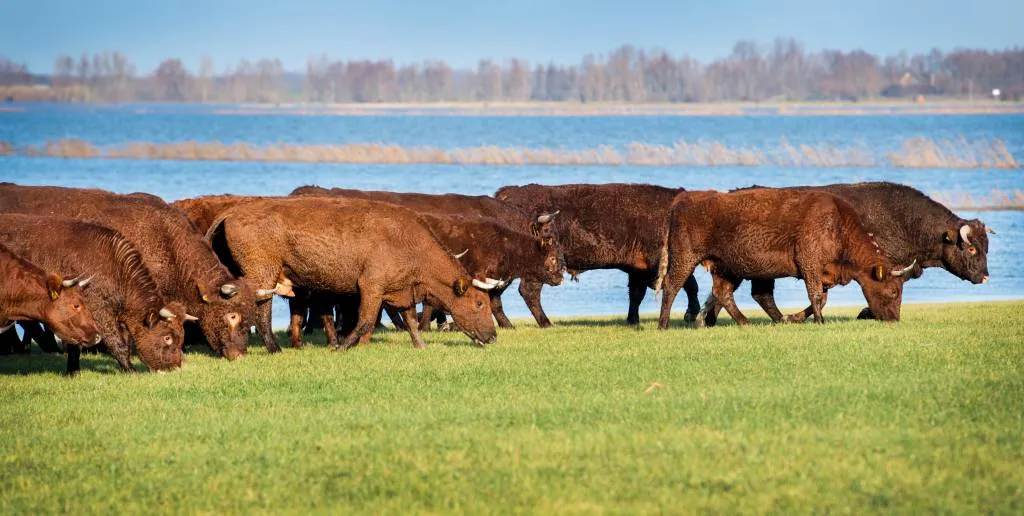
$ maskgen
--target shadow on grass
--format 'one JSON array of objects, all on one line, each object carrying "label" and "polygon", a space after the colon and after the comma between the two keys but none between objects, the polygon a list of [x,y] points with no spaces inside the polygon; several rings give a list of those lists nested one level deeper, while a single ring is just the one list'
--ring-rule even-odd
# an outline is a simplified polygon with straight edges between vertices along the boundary
[{"label": "shadow on grass", "polygon": [[[46,353],[34,348],[30,354],[20,354],[8,355],[0,357],[0,375],[19,376],[46,374],[58,374],[63,375],[66,370],[66,357],[60,353]],[[82,352],[80,363],[80,370],[102,374],[122,374],[120,368],[111,356],[99,353],[90,353]],[[133,365],[137,372],[144,372],[146,368],[133,359]]]}]

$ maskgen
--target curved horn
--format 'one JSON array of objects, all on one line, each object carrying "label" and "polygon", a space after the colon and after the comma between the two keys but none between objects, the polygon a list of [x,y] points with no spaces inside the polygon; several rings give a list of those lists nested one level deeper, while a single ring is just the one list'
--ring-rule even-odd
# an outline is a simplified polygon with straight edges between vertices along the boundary
[{"label": "curved horn", "polygon": [[972,245],[969,239],[970,234],[971,235],[972,231],[969,225],[965,224],[960,227],[959,233],[961,237],[966,245]]},{"label": "curved horn", "polygon": [[496,287],[492,284],[491,284],[478,280],[474,278],[472,281],[473,286],[479,289],[484,290],[490,290]]},{"label": "curved horn", "polygon": [[161,318],[168,320],[173,319],[176,317],[172,311],[166,307],[164,307],[159,310],[158,314],[159,314]]},{"label": "curved horn", "polygon": [[550,222],[552,219],[554,217],[560,213],[560,210],[556,210],[555,212],[548,214],[543,214],[537,217],[537,222],[542,224]]},{"label": "curved horn", "polygon": [[83,288],[87,286],[93,279],[95,275],[90,275],[90,276],[82,280],[78,281],[78,285]]},{"label": "curved horn", "polygon": [[986,226],[986,232],[993,235],[997,234],[996,230],[995,232],[991,227]]},{"label": "curved horn", "polygon": [[70,279],[63,280],[60,285],[64,288],[71,288],[78,284],[79,282],[78,276],[75,277]]},{"label": "curved horn", "polygon": [[230,298],[236,295],[239,290],[238,286],[230,283],[226,283],[220,287],[220,294],[226,298]]},{"label": "curved horn", "polygon": [[468,248],[462,252],[458,254],[453,254],[452,256],[456,259],[460,259],[465,255],[468,253],[469,249]]},{"label": "curved horn", "polygon": [[916,265],[916,258],[910,265],[902,269],[897,270],[893,270],[891,274],[897,277],[902,276],[910,272]]},{"label": "curved horn", "polygon": [[191,315],[185,312],[184,316],[184,320],[194,322],[199,320],[199,318]]},{"label": "curved horn", "polygon": [[258,289],[256,292],[256,296],[261,297],[271,296],[271,297],[275,294],[276,290],[277,289]]},{"label": "curved horn", "polygon": [[485,278],[485,282],[492,285],[496,287],[502,287],[507,283],[504,281],[500,280],[487,277],[489,278]]}]

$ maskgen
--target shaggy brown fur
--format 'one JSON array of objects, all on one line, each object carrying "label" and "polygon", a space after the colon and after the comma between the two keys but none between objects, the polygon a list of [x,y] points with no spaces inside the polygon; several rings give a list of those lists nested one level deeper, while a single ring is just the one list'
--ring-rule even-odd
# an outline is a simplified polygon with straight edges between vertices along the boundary
[{"label": "shaggy brown fur", "polygon": [[687,192],[679,194],[672,205],[662,267],[658,282],[664,289],[659,327],[668,328],[671,307],[678,290],[699,263],[704,263],[714,277],[713,296],[740,325],[748,322],[735,305],[733,293],[740,278],[769,279],[783,277],[795,277],[804,279],[816,322],[824,322],[821,312],[829,288],[854,280],[859,283],[870,307],[883,320],[899,320],[903,281],[893,275],[892,263],[881,254],[872,238],[863,227],[854,209],[842,200],[825,193],[760,189],[731,193],[707,192]]},{"label": "shaggy brown fur", "polygon": [[234,278],[218,260],[211,247],[181,212],[149,194],[120,195],[96,189],[20,186],[7,183],[0,185],[0,212],[66,216],[98,224],[115,229],[131,241],[140,252],[164,299],[181,300],[188,312],[199,318],[198,324],[209,345],[230,360],[245,353],[255,304],[271,297],[256,298],[256,288],[273,289],[276,284],[251,286],[247,281]]},{"label": "shaggy brown fur", "polygon": [[[397,206],[355,199],[323,199],[312,205],[307,198],[253,200],[226,210],[211,227],[206,238],[224,244],[223,259],[234,261],[245,276],[255,282],[274,281],[283,276],[296,286],[311,290],[359,296],[358,318],[353,330],[338,347],[348,348],[373,328],[383,303],[403,309],[406,322],[411,323],[415,320],[415,304],[426,299],[445,307],[469,336],[478,344],[495,340],[494,327],[486,294],[470,287],[471,279],[462,266],[446,251],[414,212]],[[277,346],[270,326],[271,308],[269,303],[261,307],[257,327],[266,346]],[[416,324],[408,325],[414,345],[422,347]]]},{"label": "shaggy brown fur", "polygon": [[[57,274],[47,274],[41,268],[18,255],[4,245],[0,244],[0,295],[0,327],[11,333],[15,332],[10,326],[13,321],[40,321],[46,324],[71,348],[77,350],[80,345],[95,345],[100,339],[100,329],[85,301],[81,287],[77,285],[77,280],[67,281]],[[66,286],[72,282],[76,285]],[[44,241],[49,237],[43,236]]]},{"label": "shaggy brown fur", "polygon": [[[628,274],[629,308],[627,318],[628,324],[638,324],[640,304],[657,275],[662,243],[666,235],[669,209],[675,196],[684,190],[644,184],[615,184],[586,184],[505,186],[495,193],[496,198],[531,212],[561,210],[556,220],[559,238],[563,249],[567,268],[576,276],[579,272],[598,269],[618,269]],[[525,279],[518,289],[541,327],[551,325],[540,304],[541,284]],[[684,287],[688,297],[687,317],[693,317],[699,309],[697,282],[689,277]]]},{"label": "shaggy brown fur", "polygon": [[[104,346],[124,371],[134,371],[130,357],[133,342],[145,366],[152,370],[171,370],[181,366],[184,334],[183,324],[188,317],[181,302],[164,302],[140,255],[131,242],[112,229],[70,218],[12,214],[0,214],[0,242],[43,266],[67,276],[88,275],[93,278],[84,291],[85,304],[90,308],[100,328]],[[69,355],[69,370],[77,366]]]}]

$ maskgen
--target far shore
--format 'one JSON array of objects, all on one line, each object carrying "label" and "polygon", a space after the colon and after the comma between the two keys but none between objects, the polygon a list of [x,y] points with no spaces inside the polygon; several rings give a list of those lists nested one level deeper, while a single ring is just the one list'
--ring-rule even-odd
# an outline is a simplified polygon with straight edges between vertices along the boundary
[{"label": "far shore", "polygon": [[[1003,102],[990,100],[938,99],[918,102],[908,99],[874,99],[862,101],[747,102],[671,103],[594,103],[527,101],[519,102],[420,102],[398,103],[308,103],[291,102],[269,103],[129,103],[121,107],[135,107],[139,114],[177,106],[200,107],[220,115],[266,115],[270,114],[324,116],[565,116],[572,117],[595,116],[802,116],[947,115],[1024,114],[1024,102]],[[27,101],[4,105],[0,103],[0,113],[31,111],[35,102]],[[84,103],[91,106],[112,106],[104,103]]]}]

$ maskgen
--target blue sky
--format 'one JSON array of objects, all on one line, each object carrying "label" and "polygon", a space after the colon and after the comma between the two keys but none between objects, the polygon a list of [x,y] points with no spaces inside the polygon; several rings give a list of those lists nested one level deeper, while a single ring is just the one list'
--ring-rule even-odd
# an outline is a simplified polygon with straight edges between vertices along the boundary
[{"label": "blue sky", "polygon": [[523,57],[533,62],[575,63],[586,53],[604,53],[626,42],[642,48],[662,48],[706,61],[728,55],[735,41],[745,38],[767,43],[777,36],[794,36],[812,50],[861,48],[877,54],[963,47],[1001,48],[1024,44],[1024,0],[925,1],[921,0],[787,0],[765,1],[739,0],[672,1],[484,0],[364,0],[359,2],[319,0],[0,0],[0,55],[27,64],[34,72],[51,72],[56,55],[116,50],[127,54],[141,72],[148,72],[165,57],[180,57],[194,70],[205,53],[213,57],[219,71],[243,58],[279,57],[288,69],[303,70],[308,56],[325,53],[334,58],[392,58],[401,63],[441,58],[456,66],[474,66],[479,58]]}]

